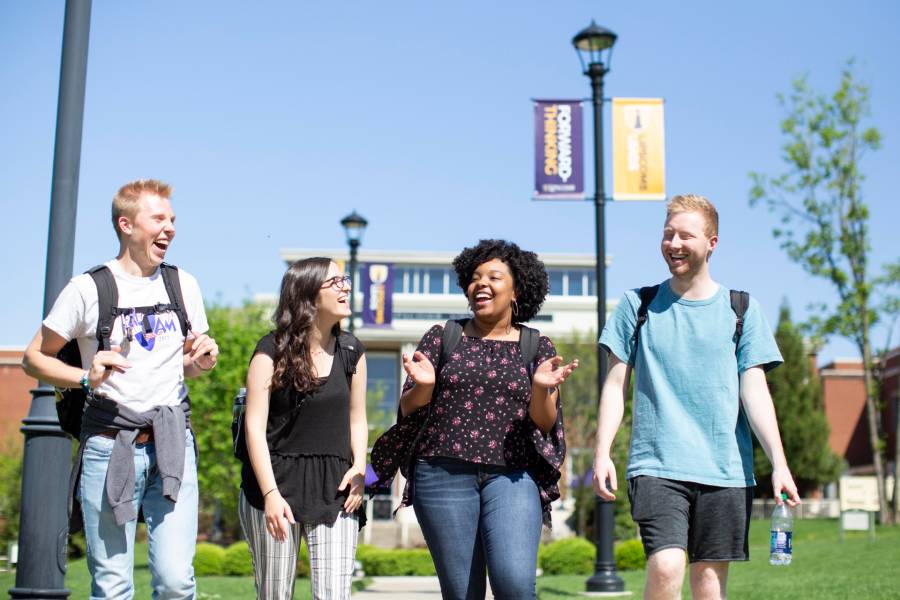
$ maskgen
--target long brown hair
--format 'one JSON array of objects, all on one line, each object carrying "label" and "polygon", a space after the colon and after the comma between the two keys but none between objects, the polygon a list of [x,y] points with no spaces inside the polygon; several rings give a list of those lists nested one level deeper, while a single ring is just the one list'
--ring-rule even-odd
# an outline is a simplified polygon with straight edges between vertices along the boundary
[{"label": "long brown hair", "polygon": [[[294,262],[287,270],[282,280],[278,304],[273,318],[275,326],[275,355],[272,388],[286,388],[291,387],[298,392],[303,393],[314,390],[318,385],[313,366],[310,350],[310,334],[315,326],[316,308],[316,300],[332,260],[324,257],[313,257]],[[341,332],[337,323],[331,332],[336,336]]]}]

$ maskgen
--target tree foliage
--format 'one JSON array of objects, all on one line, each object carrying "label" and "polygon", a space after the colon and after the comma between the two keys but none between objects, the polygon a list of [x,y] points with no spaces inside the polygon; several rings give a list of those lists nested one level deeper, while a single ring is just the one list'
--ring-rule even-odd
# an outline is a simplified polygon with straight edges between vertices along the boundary
[{"label": "tree foliage", "polygon": [[837,89],[830,96],[814,92],[805,77],[795,80],[789,94],[777,96],[786,115],[781,123],[784,172],[774,177],[752,172],[751,206],[762,204],[780,215],[781,224],[772,231],[790,258],[810,274],[828,281],[835,291],[835,303],[822,302],[812,306],[808,329],[814,336],[821,338],[836,334],[852,340],[862,356],[867,394],[866,409],[879,491],[882,522],[890,521],[884,486],[884,430],[880,421],[880,406],[872,339],[872,329],[892,306],[896,313],[897,303],[891,293],[900,281],[897,263],[889,265],[879,277],[870,264],[869,209],[863,198],[861,162],[865,155],[881,147],[881,135],[875,127],[869,126],[869,88],[855,80],[851,61],[844,69]]},{"label": "tree foliage", "polygon": [[[592,330],[583,335],[576,331],[566,341],[555,340],[557,351],[567,362],[574,358],[579,358],[579,367],[567,380],[561,389],[568,454],[573,475],[580,485],[570,490],[575,498],[575,513],[571,525],[578,534],[592,540],[594,535],[593,520],[595,497],[589,471],[592,467],[596,432],[598,407],[597,382],[597,354],[596,335]],[[612,457],[619,476],[619,490],[616,495],[616,539],[626,539],[633,537],[636,528],[630,517],[630,506],[625,489],[625,473],[631,429],[631,393],[626,401],[624,417],[612,447]]]},{"label": "tree foliage", "polygon": [[232,454],[231,426],[233,400],[239,389],[245,386],[247,368],[253,351],[259,339],[273,328],[270,320],[271,306],[246,303],[242,307],[208,306],[206,310],[210,329],[209,334],[216,339],[220,352],[216,368],[209,373],[188,382],[192,404],[191,420],[199,451],[198,475],[200,495],[201,533],[211,527],[216,513],[221,516],[221,525],[226,537],[238,538],[239,524],[237,513],[237,502],[240,484],[240,463]]},{"label": "tree foliage", "polygon": [[[767,375],[768,381],[779,422],[784,449],[794,477],[803,496],[822,484],[833,481],[839,476],[842,461],[831,451],[828,441],[830,429],[824,412],[821,385],[804,346],[803,336],[791,320],[790,310],[786,302],[781,307],[775,338],[784,360],[782,365]],[[754,458],[754,469],[757,479],[757,490],[771,497],[771,465],[760,446],[755,443]]]}]

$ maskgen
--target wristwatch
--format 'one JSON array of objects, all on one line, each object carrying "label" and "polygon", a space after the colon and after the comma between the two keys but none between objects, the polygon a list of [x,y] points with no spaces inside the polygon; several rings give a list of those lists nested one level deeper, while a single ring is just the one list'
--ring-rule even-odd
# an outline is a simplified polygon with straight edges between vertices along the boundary
[{"label": "wristwatch", "polygon": [[93,390],[90,384],[89,375],[89,371],[85,371],[83,375],[80,380],[80,385],[82,389],[86,394],[90,395]]}]

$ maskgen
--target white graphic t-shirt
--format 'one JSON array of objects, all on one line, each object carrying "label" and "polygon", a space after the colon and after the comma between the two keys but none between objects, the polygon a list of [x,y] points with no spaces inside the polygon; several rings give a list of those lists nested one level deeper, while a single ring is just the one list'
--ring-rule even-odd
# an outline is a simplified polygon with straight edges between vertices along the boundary
[{"label": "white graphic t-shirt", "polygon": [[[183,345],[185,340],[177,314],[170,311],[147,316],[154,335],[144,335],[143,313],[137,312],[118,316],[114,321],[110,339],[112,346],[118,346],[131,367],[124,373],[115,372],[95,390],[99,393],[139,412],[158,406],[178,405],[188,393],[185,382],[183,363]],[[96,287],[90,275],[82,274],[73,278],[63,289],[43,324],[67,340],[77,339],[83,365],[90,365],[97,350],[98,296]],[[115,259],[106,263],[114,276],[118,290],[118,308],[142,307],[170,302],[159,269],[150,277],[137,277],[126,273]],[[208,330],[208,323],[199,286],[195,278],[180,268],[178,272],[187,315],[192,327],[186,338],[192,339]],[[133,340],[127,340],[128,327],[132,330]]]}]

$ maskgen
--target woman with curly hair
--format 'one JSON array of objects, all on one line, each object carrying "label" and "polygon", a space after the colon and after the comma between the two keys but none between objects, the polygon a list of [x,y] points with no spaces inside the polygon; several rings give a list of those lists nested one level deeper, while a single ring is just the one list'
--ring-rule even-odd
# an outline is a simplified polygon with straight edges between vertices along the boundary
[{"label": "woman with curly hair", "polygon": [[412,358],[404,354],[402,363],[408,375],[399,404],[404,416],[430,408],[428,420],[415,447],[411,500],[438,573],[444,599],[484,599],[487,571],[495,598],[535,598],[535,574],[542,521],[549,521],[550,502],[560,496],[556,485],[565,450],[558,388],[578,365],[577,359],[565,365],[548,338],[540,336],[532,364],[525,364],[522,341],[529,329],[522,325],[537,315],[548,291],[548,274],[535,254],[503,240],[484,240],[464,250],[452,261],[458,281],[466,296],[473,316],[463,323],[461,338],[438,372],[444,327],[436,325],[425,334]]},{"label": "woman with curly hair", "polygon": [[250,464],[244,463],[239,508],[240,521],[252,553],[258,598],[292,598],[300,536],[305,537],[309,551],[314,599],[349,599],[358,529],[365,523],[362,508],[368,430],[365,411],[366,363],[361,343],[351,335],[340,331],[340,321],[351,314],[348,298],[351,278],[342,274],[336,264],[327,258],[309,258],[292,264],[284,276],[274,319],[276,328],[258,342],[248,369],[245,428]]}]

